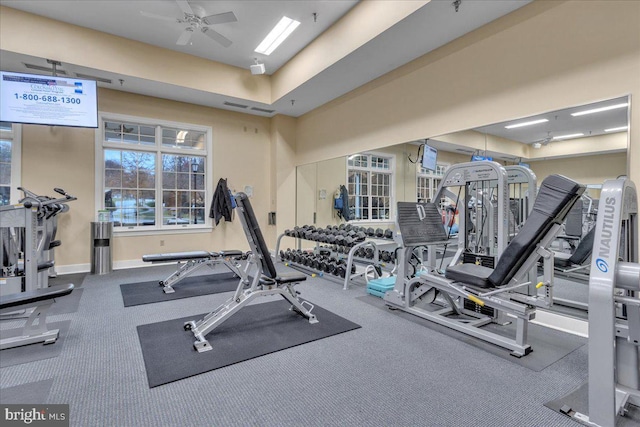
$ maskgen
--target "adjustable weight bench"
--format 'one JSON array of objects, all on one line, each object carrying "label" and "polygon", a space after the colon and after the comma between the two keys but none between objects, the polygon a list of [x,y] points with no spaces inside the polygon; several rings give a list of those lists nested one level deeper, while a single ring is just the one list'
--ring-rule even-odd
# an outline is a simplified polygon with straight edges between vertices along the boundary
[{"label": "adjustable weight bench", "polygon": [[[446,269],[444,277],[436,272],[427,272],[405,282],[397,281],[394,290],[385,294],[385,301],[391,308],[398,308],[440,324],[511,350],[514,356],[521,357],[531,352],[531,346],[526,343],[528,322],[535,318],[536,297],[530,296],[511,291],[531,284],[525,279],[540,257],[552,261],[553,253],[548,249],[560,230],[562,222],[573,205],[586,188],[564,176],[550,175],[542,182],[531,213],[519,232],[504,250],[493,269],[474,264],[461,264],[450,266]],[[500,311],[516,319],[516,338],[512,339],[480,328],[493,322]],[[443,299],[448,307],[435,311],[427,311],[415,305],[433,288]],[[539,283],[537,287],[545,286],[547,293],[551,295],[553,269],[546,267],[546,272],[551,269],[551,279],[545,274],[545,281]],[[401,231],[403,219],[399,215],[398,220]]]},{"label": "adjustable weight bench", "polygon": [[[253,210],[247,195],[239,192],[235,197],[240,220],[258,268],[249,288],[245,290],[242,283],[239,284],[233,296],[201,320],[185,322],[184,330],[191,331],[196,339],[193,347],[199,352],[210,351],[212,347],[205,337],[208,334],[227,320],[256,297],[271,295],[279,295],[288,301],[291,305],[290,309],[303,316],[312,324],[318,322],[315,315],[311,313],[314,306],[307,301],[301,301],[294,287],[297,283],[306,280],[307,276],[301,273],[278,274],[260,229]],[[308,310],[305,306],[309,306]]]},{"label": "adjustable weight bench", "polygon": [[239,278],[244,285],[249,285],[248,275],[249,269],[252,263],[248,262],[243,269],[238,261],[243,258],[251,257],[251,254],[246,254],[239,250],[229,250],[217,252],[198,251],[152,254],[144,255],[142,259],[146,262],[156,263],[177,262],[178,266],[177,270],[165,279],[160,281],[159,285],[163,287],[163,292],[168,294],[175,292],[174,285],[203,267],[209,267],[213,269],[217,265],[221,264],[225,266]]},{"label": "adjustable weight bench", "polygon": [[55,301],[55,299],[70,294],[74,288],[73,284],[60,285],[7,295],[0,297],[0,313],[30,308],[35,307],[26,322],[19,336],[0,339],[0,350],[41,342],[45,344],[51,344],[55,342],[59,335],[59,329],[49,330],[46,323],[46,315],[49,308]]}]

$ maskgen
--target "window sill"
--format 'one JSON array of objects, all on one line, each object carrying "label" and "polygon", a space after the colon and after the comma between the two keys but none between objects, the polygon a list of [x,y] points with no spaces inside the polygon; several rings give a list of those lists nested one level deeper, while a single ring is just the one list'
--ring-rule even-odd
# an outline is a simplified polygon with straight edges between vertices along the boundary
[{"label": "window sill", "polygon": [[207,226],[195,227],[181,227],[171,228],[155,229],[157,228],[149,229],[138,229],[134,230],[124,229],[119,230],[114,228],[114,232],[113,233],[114,237],[130,237],[137,236],[160,235],[192,234],[207,233],[213,230],[213,226]]},{"label": "window sill", "polygon": [[351,220],[346,223],[349,224],[394,224],[395,222],[396,221],[390,219],[380,220],[373,220],[368,219],[364,220]]}]

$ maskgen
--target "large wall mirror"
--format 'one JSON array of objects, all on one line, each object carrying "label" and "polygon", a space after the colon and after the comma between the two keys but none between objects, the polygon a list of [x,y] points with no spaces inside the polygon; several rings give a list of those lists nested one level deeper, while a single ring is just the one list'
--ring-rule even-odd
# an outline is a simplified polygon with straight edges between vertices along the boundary
[{"label": "large wall mirror", "polygon": [[[545,113],[445,135],[428,137],[424,139],[299,166],[297,172],[296,225],[312,224],[323,226],[342,223],[334,208],[334,195],[343,184],[348,190],[353,224],[369,227],[394,228],[395,206],[398,201],[431,200],[443,175],[451,165],[470,161],[474,155],[488,157],[505,166],[522,164],[531,169],[540,183],[546,176],[556,173],[564,175],[586,185],[587,189],[582,201],[583,212],[579,225],[571,224],[571,233],[557,243],[557,251],[572,252],[594,223],[600,187],[605,180],[627,174],[628,130],[630,102],[627,96]],[[586,316],[587,289],[584,270],[571,274],[559,274],[555,291],[558,300],[575,301],[575,308],[557,304],[556,309],[570,315]],[[422,146],[425,142],[437,150],[436,168],[430,171],[421,166]]]}]

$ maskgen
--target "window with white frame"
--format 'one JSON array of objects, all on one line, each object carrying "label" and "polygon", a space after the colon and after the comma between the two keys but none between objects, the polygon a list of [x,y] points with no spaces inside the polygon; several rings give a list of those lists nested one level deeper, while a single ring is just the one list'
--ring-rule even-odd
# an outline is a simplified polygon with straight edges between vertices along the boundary
[{"label": "window with white frame", "polygon": [[211,150],[211,128],[188,124],[174,123],[106,114],[102,116],[100,131],[101,159],[99,163],[102,169],[100,178],[103,196],[100,208],[110,211],[115,230],[131,231],[156,229],[161,230],[180,228],[199,228],[210,224],[206,211],[206,205],[210,191],[209,154]]},{"label": "window with white frame", "polygon": [[0,205],[6,205],[17,202],[19,196],[17,188],[20,184],[20,155],[21,151],[20,146],[20,133],[21,125],[7,122],[0,122]]},{"label": "window with white frame", "polygon": [[432,201],[446,171],[448,165],[442,164],[437,164],[435,171],[428,170],[421,167],[419,167],[419,171],[417,174],[417,183],[416,187],[417,191],[417,202],[423,202]]},{"label": "window with white frame", "polygon": [[393,157],[369,153],[355,154],[348,157],[347,186],[349,197],[349,205],[351,212],[351,220],[372,220],[387,221],[391,219],[391,210],[393,195]]}]

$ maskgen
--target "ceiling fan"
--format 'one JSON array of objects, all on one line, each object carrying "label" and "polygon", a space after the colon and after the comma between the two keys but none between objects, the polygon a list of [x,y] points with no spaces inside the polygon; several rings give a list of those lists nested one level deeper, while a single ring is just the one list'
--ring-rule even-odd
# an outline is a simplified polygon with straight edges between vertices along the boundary
[{"label": "ceiling fan", "polygon": [[229,47],[233,42],[211,28],[212,25],[232,22],[236,22],[237,19],[233,12],[228,12],[206,16],[205,10],[201,7],[197,5],[190,5],[188,1],[184,0],[176,0],[176,2],[184,14],[183,17],[177,18],[160,15],[144,11],[139,12],[145,17],[183,24],[187,25],[175,44],[180,45],[186,45],[190,41],[192,34],[198,30],[225,47]]},{"label": "ceiling fan", "polygon": [[535,141],[533,141],[532,146],[535,148],[539,148],[548,144],[553,140],[553,138],[550,131],[548,131],[546,137]]}]

